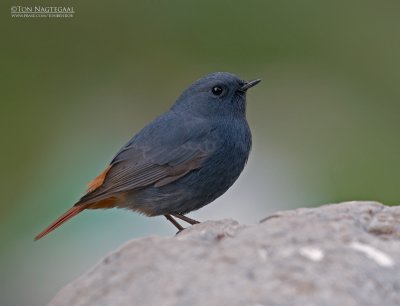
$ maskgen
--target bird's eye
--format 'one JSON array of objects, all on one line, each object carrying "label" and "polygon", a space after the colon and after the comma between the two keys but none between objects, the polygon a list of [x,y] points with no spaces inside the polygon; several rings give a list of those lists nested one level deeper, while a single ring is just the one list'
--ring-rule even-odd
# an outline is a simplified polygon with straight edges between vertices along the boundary
[{"label": "bird's eye", "polygon": [[222,87],[218,86],[214,86],[212,89],[212,93],[217,96],[221,95],[223,91]]}]

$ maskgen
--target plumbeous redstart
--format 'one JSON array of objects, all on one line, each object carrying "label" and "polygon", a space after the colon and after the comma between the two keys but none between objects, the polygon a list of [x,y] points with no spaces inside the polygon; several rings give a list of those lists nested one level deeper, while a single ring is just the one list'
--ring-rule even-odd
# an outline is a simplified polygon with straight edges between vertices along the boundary
[{"label": "plumbeous redstart", "polygon": [[196,81],[185,90],[168,111],[158,117],[145,127],[122,147],[105,170],[88,185],[87,193],[70,209],[35,238],[39,239],[85,209],[105,209],[115,207],[129,209],[150,216],[163,215],[180,230],[184,229],[174,218],[179,218],[191,224],[199,222],[184,216],[188,213],[210,203],[228,190],[240,175],[248,159],[252,141],[251,134],[246,118],[246,91],[259,83],[259,79],[247,82],[230,73],[218,72],[208,75]]}]

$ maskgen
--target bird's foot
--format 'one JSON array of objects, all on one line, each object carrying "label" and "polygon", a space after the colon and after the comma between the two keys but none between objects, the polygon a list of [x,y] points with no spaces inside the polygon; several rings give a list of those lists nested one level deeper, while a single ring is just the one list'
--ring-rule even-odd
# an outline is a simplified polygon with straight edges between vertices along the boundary
[{"label": "bird's foot", "polygon": [[173,217],[179,218],[180,219],[192,225],[200,223],[200,222],[185,216],[180,214],[165,214],[166,219],[172,223],[178,230],[179,231],[175,234],[177,235],[181,233],[185,228],[178,223]]}]

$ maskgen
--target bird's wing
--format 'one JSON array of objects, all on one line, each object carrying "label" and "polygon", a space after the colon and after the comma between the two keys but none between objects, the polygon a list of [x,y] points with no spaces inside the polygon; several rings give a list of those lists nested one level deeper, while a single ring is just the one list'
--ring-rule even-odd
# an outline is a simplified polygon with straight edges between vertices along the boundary
[{"label": "bird's wing", "polygon": [[144,129],[121,149],[114,158],[108,168],[94,180],[90,184],[88,192],[77,204],[100,201],[118,193],[139,189],[151,185],[159,187],[172,182],[182,177],[191,171],[200,168],[203,162],[216,148],[216,141],[209,137],[212,129],[202,121],[177,118],[177,114],[173,113],[167,116],[160,117]]}]

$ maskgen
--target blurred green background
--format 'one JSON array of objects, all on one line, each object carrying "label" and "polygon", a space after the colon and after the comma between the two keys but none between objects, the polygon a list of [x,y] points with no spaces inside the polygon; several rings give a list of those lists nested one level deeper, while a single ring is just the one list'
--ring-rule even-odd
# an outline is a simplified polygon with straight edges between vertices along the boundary
[{"label": "blurred green background", "polygon": [[[230,71],[246,79],[262,78],[263,82],[248,94],[248,117],[254,136],[254,146],[247,169],[229,192],[214,203],[189,216],[200,220],[234,218],[243,223],[254,223],[273,211],[348,200],[375,200],[392,205],[398,203],[400,163],[399,121],[400,101],[400,1],[205,1],[7,1],[2,2],[0,62],[1,66],[1,179],[0,268],[1,274],[0,305],[44,305],[64,285],[90,268],[106,254],[129,239],[153,235],[174,235],[175,229],[162,217],[146,218],[130,212],[113,210],[84,212],[44,239],[33,243],[33,237],[74,203],[84,191],[86,183],[103,170],[118,148],[150,120],[167,109],[185,87],[203,75],[215,71]],[[9,14],[11,5],[36,5],[75,6],[75,18],[33,19],[12,19]]]}]

